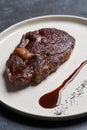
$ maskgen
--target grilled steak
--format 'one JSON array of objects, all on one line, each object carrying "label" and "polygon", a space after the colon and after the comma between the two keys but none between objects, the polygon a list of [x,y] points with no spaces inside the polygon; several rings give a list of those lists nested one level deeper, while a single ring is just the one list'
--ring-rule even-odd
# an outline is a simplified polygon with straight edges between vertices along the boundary
[{"label": "grilled steak", "polygon": [[69,57],[74,47],[75,43],[75,39],[67,33],[61,30],[60,30],[53,28],[45,28],[37,31],[29,32],[22,36],[22,38],[20,42],[13,52],[10,56],[6,63],[6,70],[7,76],[10,82],[16,85],[21,86],[26,85],[32,83],[37,84],[41,82],[44,79],[51,73],[55,71],[59,66],[61,64],[67,60],[68,60]]}]

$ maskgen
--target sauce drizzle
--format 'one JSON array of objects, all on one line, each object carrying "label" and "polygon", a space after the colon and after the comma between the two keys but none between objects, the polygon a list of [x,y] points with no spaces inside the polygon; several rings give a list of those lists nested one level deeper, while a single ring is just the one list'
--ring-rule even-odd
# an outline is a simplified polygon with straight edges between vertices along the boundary
[{"label": "sauce drizzle", "polygon": [[58,88],[40,97],[39,102],[40,105],[44,108],[53,108],[59,105],[60,103],[61,97],[61,93],[66,86],[71,82],[72,82],[77,75],[83,67],[87,64],[87,60],[85,60],[85,61],[81,63],[79,67],[66,79],[63,81],[61,85],[57,87]]}]

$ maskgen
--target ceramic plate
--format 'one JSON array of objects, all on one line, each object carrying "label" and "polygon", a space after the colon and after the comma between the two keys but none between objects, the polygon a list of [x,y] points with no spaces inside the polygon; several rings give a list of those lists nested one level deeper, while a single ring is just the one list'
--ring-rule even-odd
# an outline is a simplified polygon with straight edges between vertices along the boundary
[{"label": "ceramic plate", "polygon": [[[81,69],[79,73],[71,83],[62,91],[61,100],[60,104],[56,107],[51,109],[46,109],[40,106],[39,103],[39,98],[44,94],[53,90],[59,86],[83,61],[87,60],[87,19],[85,18],[78,17],[74,16],[64,16],[52,15],[50,16],[44,16],[26,20],[12,26],[4,31],[0,34],[0,102],[4,104],[8,107],[22,114],[29,116],[33,116],[37,118],[54,120],[54,119],[58,120],[60,119],[75,118],[79,116],[84,115],[87,113],[87,65],[86,65]],[[29,31],[32,31],[37,30],[42,28],[57,28],[66,31],[76,39],[76,42],[75,47],[68,61],[61,65],[56,72],[53,73],[49,76],[37,86],[28,86],[27,88],[19,90],[20,91],[8,91],[7,86],[8,88],[8,85],[5,80],[4,74],[5,70],[5,64],[10,54],[19,42],[23,34]]]}]

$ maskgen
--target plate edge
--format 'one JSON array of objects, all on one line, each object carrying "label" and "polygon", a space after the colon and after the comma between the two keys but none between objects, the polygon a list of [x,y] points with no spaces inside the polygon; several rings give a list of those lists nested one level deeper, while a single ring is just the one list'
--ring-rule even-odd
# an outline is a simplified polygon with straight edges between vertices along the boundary
[{"label": "plate edge", "polygon": [[[10,26],[6,29],[4,30],[0,33],[0,37],[3,35],[5,34],[3,33],[8,33],[8,31],[15,28],[15,27],[21,25],[19,24],[23,24],[29,21],[40,19],[45,18],[50,18],[55,17],[60,18],[58,17],[63,18],[73,18],[87,21],[87,18],[73,15],[46,15],[42,16],[39,16],[27,19],[21,21],[14,24]],[[2,40],[3,38],[4,37],[0,38]]]}]

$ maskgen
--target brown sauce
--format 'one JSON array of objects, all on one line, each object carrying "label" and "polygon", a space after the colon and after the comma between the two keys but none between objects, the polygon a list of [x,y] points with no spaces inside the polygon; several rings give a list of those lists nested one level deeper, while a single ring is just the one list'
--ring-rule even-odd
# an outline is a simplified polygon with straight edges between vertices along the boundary
[{"label": "brown sauce", "polygon": [[60,103],[61,97],[61,93],[66,86],[72,81],[74,80],[74,79],[83,67],[87,64],[87,60],[83,62],[82,62],[78,68],[66,79],[65,79],[61,85],[59,86],[58,87],[58,88],[40,97],[39,102],[40,105],[45,108],[53,108],[59,105]]}]

